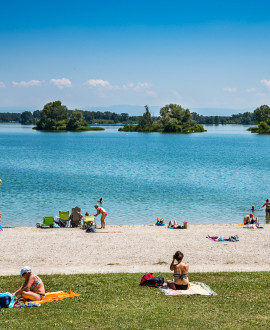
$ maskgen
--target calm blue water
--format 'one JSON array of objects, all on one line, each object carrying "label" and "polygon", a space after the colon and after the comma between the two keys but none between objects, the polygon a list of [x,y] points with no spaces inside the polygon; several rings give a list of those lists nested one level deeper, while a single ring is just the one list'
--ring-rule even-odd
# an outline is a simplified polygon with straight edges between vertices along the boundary
[{"label": "calm blue water", "polygon": [[[30,226],[42,221],[43,216],[50,215],[56,216],[59,210],[69,210],[77,205],[82,208],[83,214],[87,211],[91,214],[95,213],[94,204],[101,196],[105,200],[104,207],[108,211],[107,224],[149,224],[154,222],[157,216],[195,223],[239,223],[252,205],[261,206],[269,196],[270,136],[260,136],[247,132],[245,126],[207,126],[207,133],[185,135],[126,133],[117,131],[117,127],[109,128],[102,132],[64,133],[44,133],[35,131],[28,127],[23,127],[18,124],[0,124],[0,177],[2,181],[0,188],[0,209],[2,213],[2,226]],[[255,213],[265,223],[264,210]]]}]

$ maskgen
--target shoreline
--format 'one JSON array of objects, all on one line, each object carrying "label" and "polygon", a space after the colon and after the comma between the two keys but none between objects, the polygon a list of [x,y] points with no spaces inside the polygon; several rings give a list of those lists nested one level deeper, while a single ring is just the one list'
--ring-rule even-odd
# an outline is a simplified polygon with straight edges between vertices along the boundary
[{"label": "shoreline", "polygon": [[[190,264],[189,274],[192,278],[192,272],[224,272],[237,271],[241,272],[270,271],[270,224],[263,224],[264,229],[248,229],[238,225],[228,224],[193,224],[187,229],[175,230],[164,227],[145,225],[115,225],[107,226],[105,230],[98,230],[98,233],[87,233],[79,228],[41,229],[33,227],[25,227],[5,228],[0,234],[0,256],[1,264],[0,275],[18,275],[20,268],[28,264],[36,274],[72,274],[95,273],[149,273],[170,272],[169,268],[172,257],[176,250],[181,250],[185,256],[182,262]],[[238,234],[240,242],[213,242],[206,238],[207,234],[212,235],[232,236]]]}]

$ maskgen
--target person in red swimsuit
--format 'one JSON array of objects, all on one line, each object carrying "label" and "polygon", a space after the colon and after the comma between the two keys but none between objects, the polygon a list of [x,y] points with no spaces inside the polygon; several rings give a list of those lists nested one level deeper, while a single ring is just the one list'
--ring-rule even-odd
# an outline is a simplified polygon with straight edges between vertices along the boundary
[{"label": "person in red swimsuit", "polygon": [[95,206],[94,206],[97,211],[97,213],[93,216],[99,216],[97,215],[101,214],[101,229],[104,228],[105,230],[105,219],[107,215],[107,213],[105,209],[101,207],[99,207],[96,203]]}]

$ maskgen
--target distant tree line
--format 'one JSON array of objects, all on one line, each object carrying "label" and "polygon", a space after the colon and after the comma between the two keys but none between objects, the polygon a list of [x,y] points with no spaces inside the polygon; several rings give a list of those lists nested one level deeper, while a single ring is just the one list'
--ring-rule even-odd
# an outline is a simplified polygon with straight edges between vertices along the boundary
[{"label": "distant tree line", "polygon": [[232,115],[233,116],[206,116],[200,115],[195,112],[192,112],[192,116],[195,121],[199,124],[211,124],[216,125],[223,124],[221,125],[228,124],[232,124],[251,125],[256,124],[258,123],[256,117],[254,113],[246,112],[242,114],[241,113]]},{"label": "distant tree line", "polygon": [[[85,121],[89,124],[113,124],[122,123],[127,124],[127,123],[131,124],[138,123],[140,116],[131,116],[127,113],[118,114],[114,112],[107,111],[103,112],[99,111],[91,111],[79,110],[83,114]],[[27,111],[22,112],[24,113],[0,113],[0,122],[18,122],[27,125],[36,124],[37,120],[41,118],[41,110],[37,110],[33,112]],[[68,117],[69,115],[70,117],[74,110],[67,110]]]},{"label": "distant tree line", "polygon": [[[73,125],[73,130],[77,128],[81,119],[84,125],[93,124],[130,124],[130,127],[125,129],[141,131],[173,131],[189,130],[189,125],[198,124],[213,124],[215,125],[224,124],[259,125],[250,129],[250,131],[264,134],[269,134],[270,128],[270,107],[267,105],[263,105],[255,109],[254,112],[247,112],[231,115],[233,116],[204,116],[195,112],[191,112],[187,109],[183,109],[181,106],[170,104],[160,109],[160,116],[156,117],[152,116],[147,105],[145,113],[141,116],[130,116],[126,113],[116,114],[118,113],[107,111],[103,112],[99,111],[70,110],[63,106],[60,101],[51,102],[57,109],[57,106],[64,107],[64,117],[59,121],[64,120],[65,124],[61,128],[61,122],[54,127],[58,129],[65,127],[67,128],[67,121],[71,118],[78,123]],[[27,125],[42,123],[46,126],[42,117],[46,112],[46,104],[42,110],[35,110],[34,112],[26,111],[22,113],[0,113],[0,122],[18,122]],[[72,128],[71,120],[68,128]],[[52,120],[56,119],[58,122],[58,118],[51,118]],[[50,125],[53,126],[53,121]]]},{"label": "distant tree line", "polygon": [[[127,113],[118,114],[114,112],[107,111],[103,112],[99,111],[89,111],[81,110],[84,116],[85,120],[88,124],[115,124],[119,123],[124,124],[138,124],[141,116],[131,116]],[[192,118],[196,123],[201,124],[213,124],[217,125],[222,124],[231,124],[252,125],[259,124],[254,113],[249,112],[241,113],[230,116],[204,116],[199,114],[195,112],[191,112]],[[33,112],[27,111],[22,112],[24,113],[0,113],[0,122],[18,122],[22,124],[28,125],[35,124],[38,119],[40,119],[40,109]],[[152,116],[152,120],[156,121],[160,118]],[[67,110],[69,117],[73,110]]]},{"label": "distant tree line", "polygon": [[21,113],[0,113],[0,122],[19,122],[19,121],[21,117]]}]

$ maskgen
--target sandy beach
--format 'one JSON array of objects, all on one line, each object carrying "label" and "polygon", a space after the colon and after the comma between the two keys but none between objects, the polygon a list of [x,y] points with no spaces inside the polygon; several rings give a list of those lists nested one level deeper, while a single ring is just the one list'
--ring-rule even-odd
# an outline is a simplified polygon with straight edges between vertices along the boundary
[{"label": "sandy beach", "polygon": [[[185,230],[175,230],[162,227],[149,226],[145,225],[107,226],[105,230],[98,230],[98,233],[87,233],[79,228],[43,229],[25,227],[5,228],[0,234],[0,275],[17,275],[22,266],[29,265],[37,274],[47,274],[60,273],[64,274],[87,273],[134,272],[168,272],[172,256],[176,250],[181,250],[185,254],[184,262],[190,263],[190,272],[249,271],[270,271],[270,225],[263,225],[265,229],[247,229],[237,225],[191,225]],[[227,236],[238,234],[240,242],[213,242],[206,238],[207,234]]]}]

